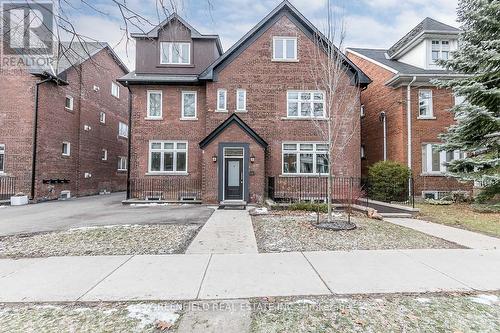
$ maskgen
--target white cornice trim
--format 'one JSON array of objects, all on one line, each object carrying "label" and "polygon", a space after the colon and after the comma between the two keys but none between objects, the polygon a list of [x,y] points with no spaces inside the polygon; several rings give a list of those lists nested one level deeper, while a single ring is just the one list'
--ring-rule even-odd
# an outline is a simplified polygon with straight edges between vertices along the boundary
[{"label": "white cornice trim", "polygon": [[397,74],[399,72],[393,68],[383,64],[373,59],[359,53],[348,48],[347,47],[346,52],[350,53],[349,52],[359,57],[387,70],[393,73]]}]

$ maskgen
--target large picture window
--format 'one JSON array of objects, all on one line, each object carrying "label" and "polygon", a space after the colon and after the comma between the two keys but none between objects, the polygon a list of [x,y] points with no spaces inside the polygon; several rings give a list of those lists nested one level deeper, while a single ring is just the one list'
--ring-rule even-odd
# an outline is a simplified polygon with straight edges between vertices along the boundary
[{"label": "large picture window", "polygon": [[325,118],[324,101],[324,93],[321,91],[287,91],[287,116],[291,118]]},{"label": "large picture window", "polygon": [[441,151],[439,144],[422,144],[422,172],[425,174],[441,174],[447,171],[446,163],[448,163],[454,160],[463,159],[465,155],[462,151],[457,150],[453,151]]},{"label": "large picture window", "polygon": [[163,64],[174,64],[189,65],[191,61],[190,50],[191,43],[169,42],[162,42],[160,45],[161,50],[160,63]]},{"label": "large picture window", "polygon": [[327,174],[329,169],[328,166],[328,155],[329,153],[328,144],[324,143],[314,143],[306,142],[302,143],[289,142],[283,143],[282,150],[282,159],[283,163],[282,168],[282,173],[286,175],[323,174]]},{"label": "large picture window", "polygon": [[184,141],[180,142],[168,141],[151,141],[149,149],[149,172],[152,173],[158,172],[181,173],[187,173],[188,144]]}]

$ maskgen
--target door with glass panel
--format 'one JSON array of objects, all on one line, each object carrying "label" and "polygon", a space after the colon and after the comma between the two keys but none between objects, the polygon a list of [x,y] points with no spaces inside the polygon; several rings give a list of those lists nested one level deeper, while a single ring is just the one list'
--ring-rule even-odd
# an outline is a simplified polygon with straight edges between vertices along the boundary
[{"label": "door with glass panel", "polygon": [[243,175],[243,148],[226,148],[224,151],[224,200],[243,200],[243,188],[244,184]]}]

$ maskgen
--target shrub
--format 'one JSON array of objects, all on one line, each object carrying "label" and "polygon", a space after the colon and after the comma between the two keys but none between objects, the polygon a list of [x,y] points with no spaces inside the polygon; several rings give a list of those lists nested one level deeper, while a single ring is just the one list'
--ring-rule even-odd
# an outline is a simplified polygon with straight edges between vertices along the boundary
[{"label": "shrub", "polygon": [[297,202],[299,203],[294,203],[289,206],[288,208],[289,210],[300,211],[306,211],[317,212],[319,208],[319,212],[323,213],[327,213],[328,211],[328,205],[325,203],[304,202]]},{"label": "shrub", "polygon": [[486,187],[482,189],[480,193],[477,195],[476,200],[479,203],[494,203],[492,204],[498,203],[498,196],[500,196],[500,182],[498,182],[494,184]]},{"label": "shrub", "polygon": [[411,173],[407,167],[393,161],[381,161],[372,165],[369,169],[368,175],[369,187],[369,196],[371,199],[388,202],[393,201],[407,201],[408,183]]}]

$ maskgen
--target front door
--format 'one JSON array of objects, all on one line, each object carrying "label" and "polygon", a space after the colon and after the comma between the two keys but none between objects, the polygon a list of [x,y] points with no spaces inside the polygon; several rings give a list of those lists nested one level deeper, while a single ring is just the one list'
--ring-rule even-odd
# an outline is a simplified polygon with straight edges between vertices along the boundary
[{"label": "front door", "polygon": [[224,200],[243,200],[243,158],[225,158],[225,173],[224,196]]}]

